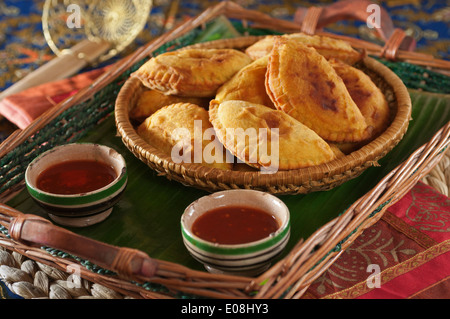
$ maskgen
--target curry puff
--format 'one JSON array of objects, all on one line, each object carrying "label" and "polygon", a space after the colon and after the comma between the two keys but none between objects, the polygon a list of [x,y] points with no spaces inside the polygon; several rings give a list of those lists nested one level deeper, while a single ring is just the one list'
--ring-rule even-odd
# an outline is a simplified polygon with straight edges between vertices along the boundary
[{"label": "curry puff", "polygon": [[[353,48],[349,43],[345,41],[324,36],[314,35],[309,35],[302,33],[283,34],[283,38],[291,39],[299,42],[314,48],[327,59],[331,59],[332,58],[340,60],[351,65],[362,59],[362,54]],[[276,36],[268,35],[247,48],[245,52],[253,59],[257,59],[269,54],[272,50]]]},{"label": "curry puff", "polygon": [[171,156],[172,160],[177,163],[197,163],[205,166],[223,169],[232,169],[233,161],[228,158],[233,158],[224,148],[215,136],[215,132],[209,120],[209,116],[208,111],[197,105],[190,103],[177,103],[163,107],[147,118],[143,123],[138,126],[137,131],[138,135],[144,139],[147,143],[160,150],[167,155]]},{"label": "curry puff", "polygon": [[257,60],[246,66],[239,71],[228,81],[218,89],[215,99],[221,102],[228,100],[241,100],[264,105],[272,108],[276,108],[271,100],[266,91],[265,82],[265,76],[267,68],[268,57],[266,56]]},{"label": "curry puff", "polygon": [[243,52],[233,49],[203,49],[188,48],[164,53],[152,58],[140,67],[133,75],[139,78],[143,84],[149,88],[158,90],[166,94],[182,96],[199,97],[213,97],[219,87],[231,78],[235,73],[248,64],[252,62],[251,58]]},{"label": "curry puff", "polygon": [[222,102],[211,100],[209,110],[210,120],[216,132],[218,138],[231,153],[243,162],[262,171],[271,171],[297,169],[322,164],[335,159],[335,154],[328,144],[313,131],[298,121],[281,111],[270,108],[266,106],[239,100],[230,100]]},{"label": "curry puff", "polygon": [[161,108],[168,105],[178,103],[191,103],[196,104],[202,107],[207,108],[209,104],[210,98],[183,97],[172,95],[166,95],[159,91],[149,89],[142,92],[138,99],[135,107],[131,109],[129,114],[130,118],[141,122]]},{"label": "curry puff", "polygon": [[389,123],[390,115],[389,107],[385,96],[367,74],[356,68],[336,60],[329,61],[339,76],[343,81],[353,100],[360,110],[366,121],[366,123],[374,128],[373,135],[375,137],[386,129]]},{"label": "curry puff", "polygon": [[352,99],[343,81],[328,61],[313,48],[287,38],[277,37],[274,42],[274,47],[269,57],[266,78],[266,89],[276,108],[285,112],[313,130],[322,138],[331,142],[353,142],[367,140],[371,135],[373,128],[368,126],[358,107]]}]

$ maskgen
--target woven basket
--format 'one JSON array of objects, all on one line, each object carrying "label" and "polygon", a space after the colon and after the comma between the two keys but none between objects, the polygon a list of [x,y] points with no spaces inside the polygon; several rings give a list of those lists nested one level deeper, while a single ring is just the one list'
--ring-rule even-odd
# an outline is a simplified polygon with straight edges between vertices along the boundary
[{"label": "woven basket", "polygon": [[[148,144],[136,133],[128,114],[136,105],[140,95],[146,89],[136,77],[130,77],[120,91],[116,101],[115,111],[116,125],[124,143],[133,154],[161,175],[184,184],[209,191],[214,191],[239,188],[260,190],[275,194],[297,194],[328,190],[358,176],[370,166],[377,165],[377,161],[389,152],[401,139],[407,130],[411,114],[411,102],[409,94],[404,84],[390,69],[373,59],[365,57],[360,66],[382,90],[389,104],[392,116],[392,122],[389,126],[381,135],[371,142],[350,154],[327,163],[311,167],[286,171],[279,171],[273,174],[265,174],[258,171],[241,171],[225,170],[203,166],[195,163],[176,163],[172,161],[171,157]],[[199,48],[226,48],[243,49],[256,42],[261,37],[245,37],[233,39],[217,40],[192,46]]]},{"label": "woven basket", "polygon": [[[97,243],[63,230],[66,235],[75,240],[87,241],[96,245],[78,245],[71,241],[69,245],[64,247],[56,245],[43,249],[42,244],[23,239],[20,224],[39,225],[39,219],[32,215],[25,214],[0,203],[0,245],[6,250],[66,273],[75,266],[79,266],[79,274],[83,279],[108,288],[128,297],[141,298],[207,297],[216,298],[300,298],[312,282],[321,275],[362,232],[380,219],[387,207],[398,201],[441,160],[450,142],[450,123],[448,123],[425,144],[415,150],[412,154],[380,180],[377,185],[347,208],[345,212],[322,226],[304,241],[299,241],[285,257],[257,278],[241,277],[214,274],[193,270],[181,265],[161,260],[153,260],[157,267],[154,275],[145,282],[139,277],[132,277],[114,264],[103,261],[104,250],[94,250],[89,260],[82,251],[91,247],[106,247],[105,243]],[[130,69],[157,50],[220,15],[244,21],[252,21],[267,28],[284,32],[298,31],[299,27],[290,22],[279,21],[257,12],[243,9],[233,3],[226,1],[208,9],[200,15],[167,33],[118,63],[90,86],[50,110],[31,124],[28,128],[13,135],[1,146],[0,158],[12,166],[9,170],[19,181],[21,169],[16,167],[15,161],[26,159],[26,155],[39,153],[61,141],[49,142],[49,137],[44,136],[39,140],[41,132],[57,123],[63,132],[68,122],[64,116],[66,111],[71,120],[77,116],[78,105],[89,105],[89,114],[93,117],[93,111],[104,108],[107,114],[106,102],[97,104],[96,97],[105,101],[116,95],[116,83],[127,80]],[[365,67],[389,84],[383,91],[387,93],[389,86],[392,93],[391,104],[399,110],[404,109],[399,101],[408,101],[407,93],[402,86],[395,83],[398,79],[391,74],[383,75],[384,68],[370,60],[365,60]],[[399,140],[404,132],[400,129],[409,121],[409,113],[402,116],[404,123],[395,127],[396,119],[387,131]],[[273,192],[283,192],[287,186],[289,191],[300,192],[286,182],[273,185]],[[3,192],[10,198],[20,186],[19,182],[13,186],[6,184],[7,190]],[[145,149],[142,159],[147,161],[147,144],[136,143],[133,147]],[[129,81],[125,86],[138,93],[139,87]],[[400,56],[407,56],[409,61],[416,57],[413,53],[401,52]],[[390,147],[379,145],[380,150],[378,156],[382,156]],[[130,126],[123,136],[133,137],[134,129]],[[120,118],[120,125],[127,125],[128,112],[124,119]],[[52,230],[48,234],[62,230],[46,223]],[[380,144],[388,143],[394,145],[397,141],[380,140]],[[159,163],[153,155],[149,155],[152,163]],[[373,150],[361,162],[368,163],[367,157],[377,151]],[[23,156],[8,157],[16,154],[23,149]],[[193,179],[197,179],[196,168],[192,172]],[[433,61],[435,66],[441,65],[439,61]],[[105,265],[105,269],[99,269],[98,265]],[[235,187],[230,182],[225,187]],[[70,249],[76,249],[78,254],[73,253]],[[186,178],[182,177],[181,182],[186,183]],[[426,63],[418,56],[419,62]],[[71,133],[66,142],[75,134]],[[400,110],[395,116],[400,118]],[[354,167],[363,167],[362,163]],[[212,186],[220,184],[215,181]],[[370,162],[377,160],[375,156]],[[178,170],[186,170],[180,166]],[[80,131],[87,130],[80,127]]]}]

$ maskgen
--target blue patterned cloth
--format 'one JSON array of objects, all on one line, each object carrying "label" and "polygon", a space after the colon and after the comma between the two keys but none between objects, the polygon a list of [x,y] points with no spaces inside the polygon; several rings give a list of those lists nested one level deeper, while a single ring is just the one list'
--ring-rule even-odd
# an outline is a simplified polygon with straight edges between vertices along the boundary
[{"label": "blue patterned cloth", "polygon": [[0,282],[0,299],[23,299],[22,297],[12,292],[11,291],[1,279]]}]

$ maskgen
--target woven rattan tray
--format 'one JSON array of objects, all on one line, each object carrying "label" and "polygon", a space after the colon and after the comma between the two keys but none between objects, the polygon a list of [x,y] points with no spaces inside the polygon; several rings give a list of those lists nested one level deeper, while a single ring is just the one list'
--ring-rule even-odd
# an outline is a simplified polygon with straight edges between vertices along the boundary
[{"label": "woven rattan tray", "polygon": [[[284,256],[266,272],[255,278],[211,274],[176,263],[154,258],[150,259],[156,270],[150,277],[136,274],[131,271],[128,263],[120,263],[121,259],[147,258],[145,253],[131,249],[113,246],[84,236],[88,231],[76,233],[52,225],[33,214],[34,206],[28,206],[26,195],[21,189],[20,178],[28,159],[53,146],[82,138],[87,131],[94,135],[103,135],[102,128],[112,135],[107,118],[111,111],[107,103],[113,106],[120,89],[134,70],[151,54],[173,48],[184,41],[181,39],[221,15],[249,22],[253,21],[282,32],[293,31],[292,23],[284,24],[259,13],[245,10],[231,3],[222,2],[137,51],[131,56],[121,61],[89,87],[63,102],[42,116],[26,129],[15,134],[3,144],[0,153],[3,165],[8,166],[6,176],[8,181],[2,185],[2,202],[12,203],[25,209],[19,210],[0,204],[0,246],[44,264],[66,272],[77,268],[82,278],[106,286],[127,296],[139,298],[205,297],[214,298],[300,298],[311,283],[324,272],[361,233],[380,219],[387,207],[397,201],[433,168],[439,162],[450,142],[450,124],[444,122],[444,126],[426,137],[425,144],[405,144],[412,148],[401,159],[401,164],[395,166],[377,180],[376,184],[366,193],[352,202],[342,213],[321,225],[303,240],[296,237],[297,241],[292,243]],[[43,232],[38,232],[41,226],[46,229],[45,234],[60,234],[73,240],[69,246],[48,235],[49,247],[41,241],[25,238],[27,227],[32,228],[36,239],[42,239]],[[78,121],[60,141],[53,130],[65,131],[73,121]],[[426,96],[422,98],[432,104],[442,96]],[[437,107],[440,117],[448,118],[448,111],[443,116],[442,109],[447,110],[446,105]],[[116,253],[112,259],[106,260],[101,257],[108,251]],[[89,252],[86,245],[73,244],[77,242],[90,243],[95,249]],[[421,94],[410,92],[416,101],[422,102]],[[192,188],[185,188],[184,193],[193,194]],[[115,238],[121,237],[119,232],[110,235]],[[100,226],[98,233],[106,230]],[[25,163],[17,164],[21,159]]]},{"label": "woven rattan tray", "polygon": [[[160,174],[188,185],[211,191],[240,188],[261,190],[275,194],[294,194],[328,190],[341,184],[350,179],[358,176],[367,168],[373,165],[377,165],[377,161],[389,152],[401,139],[407,130],[411,113],[411,102],[409,94],[403,82],[387,67],[373,59],[366,57],[360,66],[382,90],[388,101],[393,116],[391,124],[381,135],[371,142],[348,155],[325,164],[301,169],[286,171],[279,171],[273,174],[265,174],[260,172],[224,170],[204,166],[193,163],[175,163],[171,157],[148,144],[138,135],[129,118],[130,111],[136,106],[138,98],[145,88],[137,78],[130,77],[120,91],[116,101],[115,114],[118,131],[128,149],[145,163]],[[199,48],[228,48],[243,49],[256,42],[261,37],[246,37],[240,38],[212,41],[192,46]]]}]

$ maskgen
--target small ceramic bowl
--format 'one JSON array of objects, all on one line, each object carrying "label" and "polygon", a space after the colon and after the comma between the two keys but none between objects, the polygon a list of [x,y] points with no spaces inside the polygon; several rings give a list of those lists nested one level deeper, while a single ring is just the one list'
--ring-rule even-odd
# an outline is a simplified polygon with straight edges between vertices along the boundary
[{"label": "small ceramic bowl", "polygon": [[[228,190],[214,193],[203,197],[190,204],[185,210],[181,218],[181,231],[184,244],[191,255],[205,266],[206,270],[212,273],[220,273],[247,276],[256,276],[269,268],[273,260],[282,252],[290,237],[290,216],[288,208],[280,199],[270,194],[253,190],[238,190]],[[203,214],[216,208],[226,206],[243,206],[252,207],[273,214],[279,222],[279,228],[267,237],[251,242],[240,244],[220,244],[207,241],[195,235],[192,230],[195,220]]]},{"label": "small ceramic bowl", "polygon": [[[111,213],[114,205],[119,201],[127,185],[127,169],[125,160],[118,152],[111,148],[103,145],[88,143],[71,143],[53,148],[45,152],[33,160],[28,166],[25,173],[25,181],[28,192],[35,201],[46,210],[50,218],[57,223],[66,226],[80,227],[92,225],[100,222],[107,218]],[[56,194],[41,190],[37,186],[37,181],[40,173],[53,165],[68,161],[73,161],[76,160],[93,160],[102,162],[111,166],[114,170],[116,177],[113,181],[101,188],[83,193],[66,195],[62,194]]]}]

